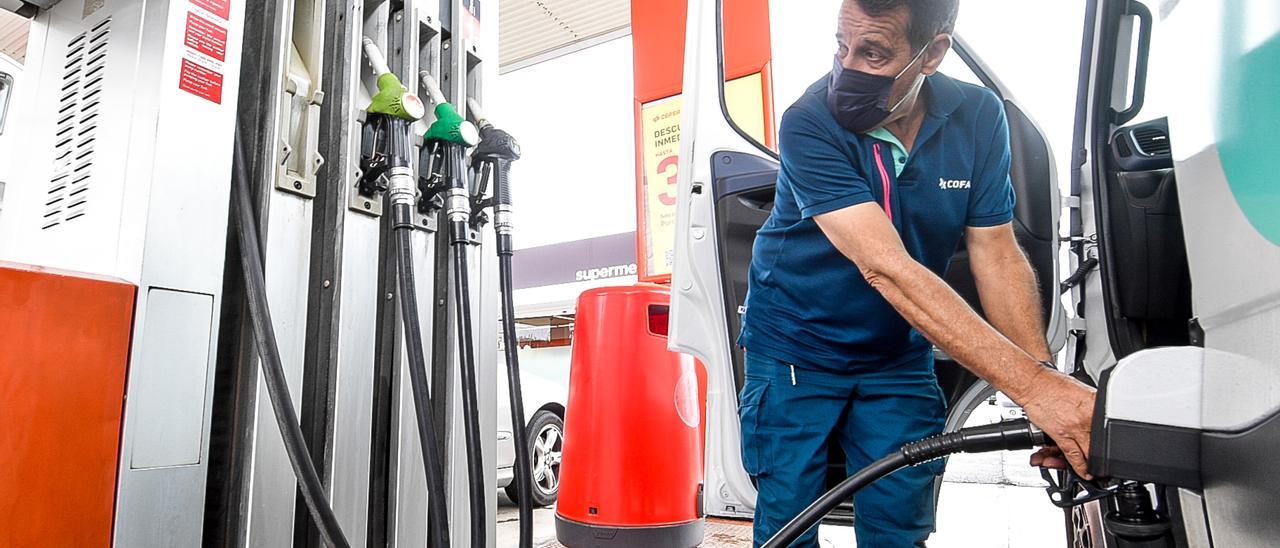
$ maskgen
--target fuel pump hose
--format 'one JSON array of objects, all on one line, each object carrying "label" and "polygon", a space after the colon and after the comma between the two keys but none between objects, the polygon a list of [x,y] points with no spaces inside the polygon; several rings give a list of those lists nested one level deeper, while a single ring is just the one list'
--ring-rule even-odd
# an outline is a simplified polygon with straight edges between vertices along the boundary
[{"label": "fuel pump hose", "polygon": [[854,474],[823,495],[788,523],[762,546],[766,548],[782,548],[788,546],[842,502],[847,500],[864,487],[904,467],[920,464],[958,452],[977,453],[993,451],[1026,449],[1051,443],[1050,439],[1038,428],[1024,418],[993,424],[967,428],[909,443],[903,446],[899,450],[876,461]]},{"label": "fuel pump hose", "polygon": [[378,75],[378,93],[368,109],[374,124],[381,124],[381,148],[386,161],[387,191],[391,209],[396,258],[395,262],[410,381],[427,490],[429,546],[446,548],[451,545],[442,459],[439,452],[439,438],[430,404],[430,390],[426,376],[426,362],[417,297],[412,249],[413,209],[416,198],[416,184],[411,165],[411,121],[421,117],[425,110],[418,98],[407,91],[387,65],[376,45],[367,37],[362,41],[365,52]]},{"label": "fuel pump hose", "polygon": [[241,263],[254,341],[262,366],[262,373],[275,416],[287,453],[309,513],[328,545],[343,548],[350,547],[326,496],[324,486],[311,459],[288,388],[267,300],[265,274],[258,230],[251,204],[251,193],[243,139],[238,137],[235,141],[233,177],[234,206]]},{"label": "fuel pump hose", "polygon": [[486,493],[484,483],[486,475],[480,438],[479,413],[471,313],[468,259],[470,209],[464,176],[465,169],[461,145],[445,145],[446,156],[444,162],[448,180],[452,181],[448,201],[448,214],[450,218],[450,236],[453,259],[453,291],[456,296],[455,309],[458,338],[458,351],[463,410],[464,440],[468,461],[468,480],[471,504],[470,511],[472,547],[486,548],[487,515]]},{"label": "fuel pump hose", "polygon": [[476,101],[468,101],[469,110],[478,119],[480,142],[473,153],[473,157],[483,170],[486,165],[491,167],[495,181],[494,198],[496,249],[498,255],[502,313],[503,345],[507,371],[511,419],[516,459],[514,475],[517,486],[519,514],[519,548],[533,548],[533,500],[532,461],[528,439],[518,355],[518,340],[515,325],[512,264],[514,251],[512,237],[512,204],[509,175],[511,162],[520,158],[520,148],[515,139],[507,132],[496,128],[485,119]]},{"label": "fuel pump hose", "polygon": [[470,240],[469,225],[471,210],[464,156],[466,147],[473,146],[479,141],[475,126],[462,118],[451,104],[447,102],[434,79],[424,73],[423,84],[435,105],[436,118],[424,136],[426,142],[439,144],[443,153],[441,168],[446,183],[445,210],[449,225],[449,236],[452,259],[453,293],[455,297],[455,320],[458,337],[457,345],[462,401],[465,451],[467,456],[472,548],[486,548],[487,516],[484,455],[480,437],[478,400],[468,262]]}]

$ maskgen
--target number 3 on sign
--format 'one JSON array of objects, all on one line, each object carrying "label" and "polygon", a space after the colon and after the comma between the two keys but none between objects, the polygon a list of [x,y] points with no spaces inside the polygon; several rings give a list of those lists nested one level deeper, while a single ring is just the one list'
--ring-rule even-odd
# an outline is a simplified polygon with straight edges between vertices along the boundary
[{"label": "number 3 on sign", "polygon": [[[678,155],[670,155],[663,159],[659,164],[657,170],[658,174],[670,173],[666,183],[671,187],[675,187],[678,183]],[[675,206],[677,201],[673,192],[662,192],[658,197],[660,202],[664,205],[669,206]],[[673,191],[669,187],[667,191]]]}]

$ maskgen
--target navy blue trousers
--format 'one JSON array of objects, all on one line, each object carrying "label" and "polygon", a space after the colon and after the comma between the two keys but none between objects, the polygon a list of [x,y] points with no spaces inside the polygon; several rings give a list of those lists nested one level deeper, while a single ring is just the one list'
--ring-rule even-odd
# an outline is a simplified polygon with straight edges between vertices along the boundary
[{"label": "navy blue trousers", "polygon": [[[865,372],[838,374],[793,368],[786,363],[748,351],[746,361],[745,383],[739,399],[743,460],[749,474],[756,478],[758,488],[754,524],[754,545],[758,547],[825,492],[829,442],[839,442],[846,455],[846,470],[851,474],[909,442],[937,434],[944,429],[946,403],[935,376],[931,354]],[[864,488],[854,497],[855,529],[858,548],[922,546],[934,528],[934,478],[942,473],[942,460],[899,471]],[[817,528],[813,527],[792,546],[817,547]]]}]

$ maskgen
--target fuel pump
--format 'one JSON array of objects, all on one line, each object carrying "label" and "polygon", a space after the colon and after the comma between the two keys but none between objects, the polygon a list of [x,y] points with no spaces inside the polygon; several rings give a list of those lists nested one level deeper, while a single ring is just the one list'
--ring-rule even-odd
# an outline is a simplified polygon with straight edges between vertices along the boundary
[{"label": "fuel pump", "polygon": [[487,511],[485,500],[485,470],[480,435],[480,412],[478,402],[467,255],[470,242],[470,224],[472,211],[465,159],[466,148],[475,146],[480,139],[475,126],[460,115],[454,106],[447,102],[434,78],[423,74],[423,84],[435,106],[436,119],[423,136],[430,150],[428,176],[437,181],[445,195],[444,204],[449,226],[449,237],[452,259],[453,293],[456,297],[457,348],[459,360],[465,443],[467,457],[472,547],[486,547]]},{"label": "fuel pump", "polygon": [[425,107],[417,96],[408,92],[395,74],[390,71],[382,54],[371,39],[363,38],[364,52],[378,75],[378,89],[368,109],[370,127],[364,134],[374,141],[368,146],[372,153],[363,166],[362,188],[386,192],[390,202],[396,243],[396,265],[411,384],[428,489],[429,534],[432,546],[450,546],[442,459],[437,451],[439,439],[430,406],[430,395],[426,377],[426,363],[416,296],[411,240],[413,225],[413,207],[417,200],[417,186],[411,163],[411,123],[425,115]]},{"label": "fuel pump", "polygon": [[473,162],[481,179],[476,195],[483,195],[490,176],[494,179],[494,227],[497,238],[496,247],[499,260],[499,274],[502,297],[502,315],[503,343],[508,374],[512,426],[516,451],[515,473],[518,490],[520,548],[531,548],[533,517],[531,464],[523,406],[514,308],[512,264],[513,249],[512,203],[509,182],[510,163],[520,158],[520,148],[515,138],[505,131],[494,127],[483,115],[476,101],[469,101],[467,106],[479,125],[480,142],[473,154]]}]

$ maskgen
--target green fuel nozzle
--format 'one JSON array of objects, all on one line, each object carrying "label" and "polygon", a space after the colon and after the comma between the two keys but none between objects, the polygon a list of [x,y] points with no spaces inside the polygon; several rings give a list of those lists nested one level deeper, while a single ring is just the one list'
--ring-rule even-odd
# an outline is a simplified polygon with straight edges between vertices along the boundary
[{"label": "green fuel nozzle", "polygon": [[425,106],[418,96],[409,92],[399,79],[390,69],[382,53],[370,38],[365,37],[362,42],[365,53],[377,76],[377,84],[378,90],[366,111],[371,114],[381,114],[393,116],[412,121],[420,119],[426,114]]},{"label": "green fuel nozzle", "polygon": [[429,73],[423,71],[420,75],[423,86],[429,97],[436,105],[435,109],[436,121],[432,123],[424,137],[427,141],[439,141],[460,144],[468,147],[476,145],[479,141],[479,134],[474,124],[466,120],[453,105],[447,102],[436,81]]}]

